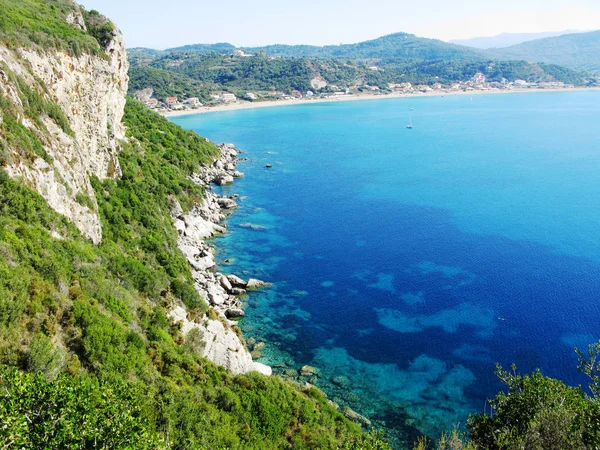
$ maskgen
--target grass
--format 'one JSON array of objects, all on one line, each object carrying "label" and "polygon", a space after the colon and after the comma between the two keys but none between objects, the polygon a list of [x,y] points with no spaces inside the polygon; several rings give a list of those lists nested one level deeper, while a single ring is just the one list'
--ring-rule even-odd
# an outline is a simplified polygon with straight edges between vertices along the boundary
[{"label": "grass", "polygon": [[[107,35],[106,31],[111,31],[115,28],[108,22],[94,20],[88,34],[76,26],[68,23],[66,19],[71,14],[79,9],[77,5],[68,0],[0,0],[0,41],[10,48],[16,48],[25,47],[37,49],[53,49],[66,51],[75,56],[79,56],[83,54],[93,54],[103,56]],[[86,12],[85,17],[91,14]]]}]

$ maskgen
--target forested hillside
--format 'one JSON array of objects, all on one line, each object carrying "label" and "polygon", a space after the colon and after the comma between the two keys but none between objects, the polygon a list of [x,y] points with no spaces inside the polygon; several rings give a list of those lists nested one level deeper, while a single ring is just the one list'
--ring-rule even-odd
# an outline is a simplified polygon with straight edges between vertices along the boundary
[{"label": "forested hillside", "polygon": [[550,38],[539,39],[500,49],[488,49],[488,54],[494,58],[509,59],[520,59],[561,65],[575,70],[600,71],[600,31],[570,34]]},{"label": "forested hillside", "polygon": [[[343,59],[269,58],[260,53],[250,57],[237,57],[215,53],[201,55],[175,52],[148,61],[144,64],[133,64],[130,70],[130,91],[152,87],[158,99],[173,95],[188,97],[198,97],[205,102],[210,102],[210,93],[225,90],[240,96],[249,91],[281,91],[289,93],[293,90],[303,91],[322,89],[326,92],[349,88],[355,90],[365,86],[375,86],[385,91],[389,84],[405,83],[431,85],[435,83],[449,84],[469,80],[478,73],[485,75],[488,82],[510,82],[520,79],[530,82],[559,81],[569,84],[583,85],[588,81],[582,74],[559,66],[518,61],[473,61],[409,60],[390,58],[361,62]],[[318,88],[311,82],[315,79],[323,80],[327,86]]]},{"label": "forested hillside", "polygon": [[[38,190],[45,179],[61,182],[63,195],[72,194],[60,171],[77,163],[67,157],[70,144],[82,132],[111,134],[106,116],[103,124],[86,123],[88,108],[64,111],[50,94],[55,87],[45,83],[21,57],[14,57],[23,47],[35,51],[26,55],[39,61],[70,62],[52,67],[66,88],[73,73],[81,80],[113,69],[116,77],[127,61],[113,61],[105,48],[115,49],[115,26],[95,11],[85,11],[70,0],[1,0],[0,31],[0,166],[0,448],[104,448],[109,449],[220,448],[388,448],[377,433],[368,434],[337,411],[317,389],[254,373],[237,376],[201,357],[202,337],[198,331],[185,334],[168,316],[174,305],[185,305],[190,320],[220,319],[196,291],[188,262],[178,248],[177,234],[170,214],[174,200],[187,212],[202,198],[202,188],[188,177],[219,154],[216,146],[192,132],[185,131],[132,100],[127,102],[123,119],[127,131],[119,146],[118,165],[111,166],[110,175],[75,174],[91,178],[91,190],[76,195],[79,206],[100,216],[103,239],[96,246],[62,214],[52,209]],[[35,183],[12,175],[16,166],[40,174]],[[79,148],[90,159],[103,150],[91,147]],[[120,86],[122,81],[108,76],[111,86]],[[76,93],[59,100],[76,102]],[[104,83],[99,77],[87,84]]]}]

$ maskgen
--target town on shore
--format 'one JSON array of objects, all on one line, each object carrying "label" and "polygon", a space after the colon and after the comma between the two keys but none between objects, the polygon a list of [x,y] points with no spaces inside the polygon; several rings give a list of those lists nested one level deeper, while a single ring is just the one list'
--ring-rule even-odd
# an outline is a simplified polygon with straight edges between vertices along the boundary
[{"label": "town on shore", "polygon": [[[174,95],[162,99],[156,98],[153,88],[142,89],[133,93],[134,97],[149,107],[160,113],[178,113],[193,112],[201,110],[221,109],[225,106],[244,105],[250,106],[255,103],[270,102],[291,102],[295,100],[339,100],[337,99],[379,96],[402,96],[436,94],[441,95],[463,93],[492,93],[531,90],[545,90],[574,89],[574,85],[556,81],[531,83],[524,80],[493,82],[487,82],[485,74],[477,73],[469,80],[449,84],[435,83],[431,85],[415,85],[409,82],[388,84],[385,89],[367,84],[344,89],[339,88],[334,85],[329,85],[319,78],[315,78],[310,82],[313,89],[305,91],[293,90],[288,92],[280,91],[249,91],[236,95],[230,92],[223,91],[211,93],[209,102],[202,103],[198,97],[181,98]],[[370,70],[379,70],[374,65]],[[327,92],[322,91],[326,85]]]}]

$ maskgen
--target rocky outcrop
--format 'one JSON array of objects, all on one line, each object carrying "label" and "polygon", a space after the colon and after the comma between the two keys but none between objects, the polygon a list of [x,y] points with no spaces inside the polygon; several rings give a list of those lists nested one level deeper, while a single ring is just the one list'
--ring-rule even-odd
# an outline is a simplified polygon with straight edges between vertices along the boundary
[{"label": "rocky outcrop", "polygon": [[[0,60],[12,72],[23,79],[32,89],[43,94],[46,100],[56,103],[67,117],[72,134],[67,133],[47,117],[41,117],[46,130],[42,130],[25,117],[21,117],[21,123],[43,138],[41,143],[52,162],[37,157],[33,162],[18,157],[10,158],[5,168],[11,177],[20,177],[43,196],[52,208],[69,218],[79,229],[95,243],[101,242],[102,232],[95,197],[89,178],[92,174],[100,179],[120,177],[121,172],[117,156],[126,133],[121,121],[123,115],[128,82],[128,64],[123,40],[120,32],[114,31],[112,40],[106,48],[106,57],[88,54],[73,56],[63,51],[51,50],[9,49],[0,45]],[[74,27],[85,29],[85,25],[78,6],[74,4],[72,13],[67,16],[67,20]],[[15,87],[0,67],[0,92],[15,91]],[[13,103],[19,99],[11,96]]]},{"label": "rocky outcrop", "polygon": [[250,354],[233,330],[230,329],[219,320],[212,320],[205,318],[199,323],[189,321],[187,317],[187,313],[183,307],[177,306],[170,312],[169,317],[175,322],[181,323],[181,331],[185,337],[193,328],[199,330],[204,344],[199,350],[201,355],[217,364],[226,368],[235,374],[241,374],[255,371],[267,375],[271,375],[272,371],[270,367],[260,363],[254,362]]},{"label": "rocky outcrop", "polygon": [[245,315],[239,297],[245,294],[247,288],[257,289],[267,284],[258,280],[244,280],[235,275],[225,275],[217,271],[213,247],[203,241],[227,230],[222,224],[228,213],[238,206],[233,198],[219,196],[208,189],[211,183],[217,183],[225,177],[233,177],[237,161],[238,153],[232,144],[224,144],[220,146],[221,157],[203,168],[191,177],[197,183],[206,187],[202,203],[195,206],[188,214],[184,214],[181,207],[176,200],[171,200],[171,215],[179,235],[178,245],[192,267],[192,274],[197,292],[208,301],[210,305],[219,316],[219,320],[202,319],[199,323],[187,321],[187,314],[182,306],[176,306],[169,315],[176,322],[181,321],[184,337],[193,327],[201,331],[203,345],[201,355],[237,374],[257,371],[270,376],[272,368],[253,361],[251,355],[239,337],[230,327],[237,323],[230,319],[237,319]]}]

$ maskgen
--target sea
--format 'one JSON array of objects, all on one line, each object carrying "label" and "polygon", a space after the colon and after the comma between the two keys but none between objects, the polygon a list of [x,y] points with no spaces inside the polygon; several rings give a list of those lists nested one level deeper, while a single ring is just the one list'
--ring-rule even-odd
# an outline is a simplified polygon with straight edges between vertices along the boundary
[{"label": "sea", "polygon": [[294,105],[176,117],[172,121],[216,142],[231,142],[244,152],[239,167],[246,177],[217,190],[226,195],[238,194],[239,208],[227,219],[228,233],[214,240],[221,271],[273,282],[270,288],[249,294],[245,301],[246,317],[239,323],[257,360],[273,366],[275,374],[320,387],[335,404],[348,407],[369,419],[374,427],[384,429],[395,448],[410,448],[419,436],[439,437],[443,431],[464,427],[469,414],[491,411],[487,403],[503,386],[495,374],[496,363],[524,374],[540,368],[543,374],[585,387],[588,380],[578,371],[575,347],[583,349],[600,338],[600,91],[401,98]]}]

